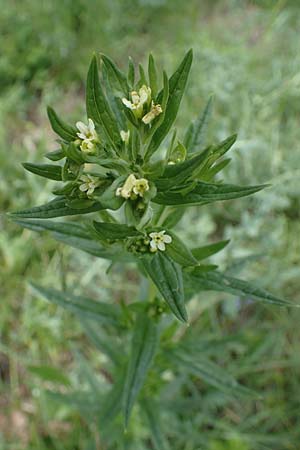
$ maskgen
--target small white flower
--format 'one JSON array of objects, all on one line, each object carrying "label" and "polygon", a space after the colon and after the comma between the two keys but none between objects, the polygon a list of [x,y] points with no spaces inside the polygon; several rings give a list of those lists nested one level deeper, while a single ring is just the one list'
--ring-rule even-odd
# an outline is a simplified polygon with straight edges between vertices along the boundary
[{"label": "small white flower", "polygon": [[130,130],[127,131],[127,132],[123,130],[120,131],[121,140],[126,144],[128,144],[130,136]]},{"label": "small white flower", "polygon": [[133,190],[134,194],[138,195],[141,197],[143,197],[144,193],[149,190],[149,184],[147,179],[143,178],[139,179],[136,179],[135,184],[134,182]]},{"label": "small white flower", "polygon": [[125,98],[122,99],[123,104],[128,108],[132,110],[136,118],[140,118],[142,116],[143,112],[143,108],[144,104],[148,103],[149,104],[151,100],[151,88],[144,85],[139,89],[139,92],[133,91],[130,93],[131,97],[131,101]]},{"label": "small white flower", "polygon": [[82,180],[83,182],[79,187],[80,191],[82,192],[86,192],[88,196],[92,195],[94,191],[101,183],[101,181],[97,178],[90,175],[82,175],[80,178],[81,182]]},{"label": "small white flower", "polygon": [[162,109],[160,105],[158,104],[156,105],[152,102],[151,110],[142,118],[142,121],[146,124],[148,124],[155,119],[158,115],[162,113]]},{"label": "small white flower", "polygon": [[121,196],[126,199],[130,198],[131,195],[136,181],[136,177],[132,174],[130,175],[129,175],[125,182],[125,184],[121,187],[119,187],[116,191],[116,196]]},{"label": "small white flower", "polygon": [[80,132],[76,135],[82,140],[90,140],[96,142],[98,141],[98,136],[96,131],[95,128],[94,122],[89,117],[88,121],[88,125],[86,125],[82,122],[80,122],[80,121],[76,123],[76,126],[79,131]]},{"label": "small white flower", "polygon": [[116,196],[121,196],[126,199],[136,199],[137,197],[138,196],[143,197],[145,192],[149,190],[149,183],[147,179],[143,178],[137,179],[134,174],[130,174],[132,175],[129,175],[125,182],[125,184],[121,187],[117,188],[116,192]]},{"label": "small white flower", "polygon": [[95,149],[95,144],[92,140],[88,139],[84,139],[86,140],[82,140],[81,143],[80,148],[82,152],[87,153],[94,153]]},{"label": "small white flower", "polygon": [[150,243],[150,250],[151,252],[155,252],[158,250],[165,251],[166,246],[164,245],[172,242],[172,237],[166,234],[164,230],[163,231],[157,232],[153,232],[149,234],[150,238],[151,238]]}]

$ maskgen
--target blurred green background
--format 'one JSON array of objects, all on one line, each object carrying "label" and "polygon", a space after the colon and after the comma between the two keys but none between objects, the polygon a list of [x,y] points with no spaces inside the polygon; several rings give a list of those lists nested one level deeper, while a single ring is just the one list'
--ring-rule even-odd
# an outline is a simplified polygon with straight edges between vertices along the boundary
[{"label": "blurred green background", "polygon": [[[281,296],[300,303],[300,163],[300,2],[284,0],[109,0],[0,0],[0,210],[4,212],[42,203],[49,199],[52,183],[25,173],[20,163],[26,161],[41,161],[43,153],[55,148],[55,136],[50,130],[46,115],[46,105],[50,104],[70,122],[84,119],[84,88],[86,71],[93,51],[107,53],[125,69],[129,54],[137,62],[145,62],[149,51],[153,52],[159,65],[171,74],[187,49],[193,46],[195,58],[188,87],[177,122],[180,133],[204,106],[210,94],[214,93],[214,111],[208,137],[214,142],[238,131],[239,138],[232,155],[233,161],[225,171],[227,181],[235,183],[272,183],[271,187],[251,198],[199,209],[187,215],[178,228],[187,241],[202,243],[229,236],[233,241],[216,261],[231,273],[253,280]],[[58,404],[46,397],[44,391],[52,387],[55,377],[46,374],[49,366],[68,371],[74,383],[81,383],[71,348],[71,343],[82,348],[96,367],[102,357],[88,349],[80,327],[72,316],[36,297],[26,283],[27,279],[51,286],[76,286],[80,278],[79,291],[87,289],[97,297],[118,295],[121,273],[116,269],[108,279],[105,273],[107,263],[58,244],[47,235],[37,235],[12,225],[2,213],[0,219],[1,302],[0,311],[0,450],[60,450],[89,449],[89,428],[72,406]],[[236,355],[229,355],[227,364],[243,381],[263,394],[263,401],[252,402],[243,400],[229,405],[210,390],[203,407],[191,415],[185,408],[185,393],[181,391],[182,419],[173,425],[179,429],[175,450],[279,450],[300,449],[300,343],[299,312],[244,303],[226,295],[203,295],[198,299],[199,317],[193,328],[194,336],[215,336],[234,341]],[[135,432],[142,440],[144,429],[137,421]],[[63,382],[62,371],[57,371],[56,382]],[[97,450],[107,449],[98,442]],[[208,394],[202,386],[202,395]]]}]

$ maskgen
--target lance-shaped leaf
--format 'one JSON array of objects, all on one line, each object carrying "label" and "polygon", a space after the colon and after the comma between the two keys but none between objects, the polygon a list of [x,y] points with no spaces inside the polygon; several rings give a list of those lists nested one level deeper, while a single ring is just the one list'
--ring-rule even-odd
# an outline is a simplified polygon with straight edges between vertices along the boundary
[{"label": "lance-shaped leaf", "polygon": [[124,251],[123,248],[117,247],[119,248],[112,247],[108,248],[101,245],[100,243],[90,239],[75,237],[59,233],[54,233],[53,237],[60,242],[80,250],[97,257],[106,259],[117,262],[133,262],[134,260],[133,256],[129,253]]},{"label": "lance-shaped leaf", "polygon": [[227,371],[203,356],[195,358],[195,356],[191,357],[186,352],[178,351],[173,352],[169,352],[165,355],[174,362],[176,366],[192,375],[197,376],[208,384],[224,392],[229,395],[234,397],[241,396],[259,397],[257,393],[242,385],[230,374]]},{"label": "lance-shaped leaf", "polygon": [[144,398],[141,403],[142,404],[142,408],[145,413],[151,431],[150,438],[153,444],[155,450],[165,450],[170,449],[165,439],[161,428],[160,409],[160,405],[155,402],[149,398]]},{"label": "lance-shaped leaf", "polygon": [[50,160],[53,161],[58,161],[62,159],[66,156],[64,151],[62,150],[64,149],[57,149],[59,150],[52,151],[45,154],[45,157]]},{"label": "lance-shaped leaf", "polygon": [[127,78],[128,82],[130,85],[130,87],[133,87],[135,79],[135,69],[133,61],[131,57],[129,57],[128,62],[128,67]]},{"label": "lance-shaped leaf", "polygon": [[[155,203],[167,205],[202,205],[218,201],[234,199],[247,196],[257,192],[269,185],[244,186],[240,186],[228,184],[215,184],[200,182],[198,182],[195,188],[189,192],[182,188],[182,192],[167,191],[165,192],[159,192],[153,200]],[[194,188],[192,184],[190,188]]]},{"label": "lance-shaped leaf", "polygon": [[96,56],[94,56],[91,62],[87,77],[86,98],[86,104],[88,117],[101,126],[105,132],[108,140],[114,148],[120,142],[120,136],[118,126],[112,111],[107,100],[99,79],[97,61]]},{"label": "lance-shaped leaf", "polygon": [[186,275],[186,279],[187,283],[195,292],[208,290],[226,292],[235,295],[241,296],[268,303],[274,304],[280,306],[299,306],[275,296],[264,289],[259,287],[252,283],[228,276],[217,271],[203,272],[195,268],[192,272]]},{"label": "lance-shaped leaf", "polygon": [[182,273],[180,266],[173,261],[165,254],[159,251],[154,256],[150,255],[147,255],[141,258],[142,264],[144,269],[149,276],[176,317],[183,322],[187,322],[188,318],[185,306]]},{"label": "lance-shaped leaf", "polygon": [[[156,151],[166,136],[174,122],[176,118],[186,85],[192,62],[193,56],[192,49],[185,56],[179,67],[171,77],[169,81],[169,95],[165,113],[164,120],[160,127],[156,131],[153,136],[145,156],[146,160],[150,158],[152,154]],[[162,94],[159,94],[158,99],[162,98]]]},{"label": "lance-shaped leaf", "polygon": [[208,101],[203,112],[195,122],[193,128],[192,136],[189,141],[187,149],[191,153],[195,152],[203,147],[205,143],[205,137],[208,123],[211,116],[213,100],[213,97],[211,96]]},{"label": "lance-shaped leaf", "polygon": [[113,89],[117,91],[121,92],[126,96],[128,95],[129,89],[127,78],[123,72],[117,67],[113,60],[110,59],[110,58],[103,54],[101,54],[101,58],[106,68],[110,83]]},{"label": "lance-shaped leaf", "polygon": [[167,230],[167,234],[172,237],[172,242],[166,246],[166,252],[170,257],[172,259],[176,262],[182,266],[194,266],[198,264],[197,260],[189,249],[179,237],[174,233]]},{"label": "lance-shaped leaf", "polygon": [[206,164],[202,165],[199,170],[197,174],[199,179],[203,179],[210,171],[210,169],[215,162],[230,150],[233,145],[236,141],[237,137],[237,134],[233,134],[233,135],[227,138],[211,148],[209,157],[207,160]]},{"label": "lance-shaped leaf", "polygon": [[62,119],[60,119],[53,109],[50,107],[47,108],[48,115],[52,128],[61,138],[67,142],[69,142],[73,141],[77,139],[77,132],[76,128],[73,127],[64,122]]},{"label": "lance-shaped leaf", "polygon": [[135,237],[142,236],[142,233],[138,231],[133,227],[130,227],[124,224],[98,222],[94,221],[93,224],[96,231],[99,237],[104,240],[116,240],[125,239],[129,237]]},{"label": "lance-shaped leaf", "polygon": [[121,311],[118,305],[111,305],[102,302],[98,302],[82,296],[76,296],[70,293],[63,292],[50,288],[45,288],[32,282],[32,286],[35,291],[50,302],[62,307],[67,310],[79,316],[94,320],[100,323],[118,325],[121,319]]},{"label": "lance-shaped leaf", "polygon": [[229,244],[230,240],[225,240],[214,243],[206,245],[201,247],[195,248],[191,250],[193,255],[199,261],[207,258],[221,251],[222,250]]},{"label": "lance-shaped leaf", "polygon": [[155,182],[157,189],[162,191],[167,190],[174,186],[178,186],[188,179],[192,177],[194,172],[206,161],[209,155],[210,149],[207,149],[200,154],[190,159],[178,164],[165,166],[166,168],[162,176],[158,179]]},{"label": "lance-shaped leaf", "polygon": [[152,54],[150,52],[148,62],[148,74],[150,87],[151,89],[152,97],[155,98],[157,93],[157,74],[155,62]]},{"label": "lance-shaped leaf", "polygon": [[86,208],[76,209],[67,206],[65,198],[59,198],[51,201],[43,205],[30,208],[10,213],[11,216],[18,218],[33,218],[46,219],[71,215],[86,214],[104,209],[100,203],[87,201],[86,202],[88,206]]},{"label": "lance-shaped leaf", "polygon": [[140,314],[137,318],[135,324],[131,346],[131,351],[127,371],[126,380],[124,388],[124,412],[125,426],[127,426],[131,411],[137,396],[145,381],[147,374],[152,362],[158,342],[158,330],[155,322],[145,314]]},{"label": "lance-shaped leaf", "polygon": [[23,167],[30,172],[39,176],[53,180],[57,181],[61,181],[62,179],[62,170],[61,166],[49,164],[42,164],[26,163],[22,163]]},{"label": "lance-shaped leaf", "polygon": [[87,239],[91,239],[91,234],[88,230],[84,225],[78,223],[66,222],[58,222],[50,220],[42,220],[36,219],[22,220],[13,218],[13,221],[17,224],[23,227],[37,232],[44,231],[48,231],[70,236],[82,238]]}]

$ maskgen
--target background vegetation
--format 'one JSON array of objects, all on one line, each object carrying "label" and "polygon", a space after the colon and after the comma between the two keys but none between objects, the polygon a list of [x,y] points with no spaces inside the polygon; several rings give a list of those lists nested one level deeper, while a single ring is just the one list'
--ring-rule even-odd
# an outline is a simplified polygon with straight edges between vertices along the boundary
[{"label": "background vegetation", "polygon": [[[2,212],[45,202],[49,195],[52,183],[25,173],[20,163],[27,160],[40,161],[43,153],[55,148],[54,136],[47,122],[46,105],[50,104],[73,120],[84,119],[84,79],[92,51],[108,53],[121,65],[127,64],[128,54],[142,63],[150,49],[169,74],[189,47],[194,47],[195,59],[187,92],[178,121],[179,132],[204,106],[210,94],[214,93],[214,112],[208,135],[214,142],[238,131],[239,139],[231,156],[235,159],[228,169],[231,182],[256,184],[270,182],[273,186],[251,198],[194,210],[178,227],[187,240],[200,243],[230,237],[233,241],[218,257],[218,264],[229,266],[229,272],[255,280],[275,293],[299,303],[300,200],[300,54],[299,49],[300,6],[298,1],[194,0],[88,0],[25,0],[21,2],[0,0],[0,160],[1,164],[0,207]],[[9,223],[4,214],[0,216],[1,300],[0,331],[0,450],[104,449],[101,443],[101,430],[92,430],[96,441],[91,441],[89,424],[83,421],[74,405],[60,404],[45,391],[68,385],[83,386],[86,378],[72,347],[77,346],[101,376],[102,355],[86,342],[79,324],[71,315],[43,301],[29,289],[26,280],[34,280],[49,286],[72,287],[75,292],[87,291],[96,298],[126,298],[135,286],[125,284],[121,268],[117,267],[106,277],[107,263],[59,245],[47,235],[36,235]],[[223,364],[245,384],[263,394],[260,400],[230,399],[195,377],[185,389],[170,381],[169,397],[162,399],[165,405],[162,422],[172,436],[174,450],[271,450],[298,449],[300,440],[300,407],[299,312],[265,307],[225,295],[203,294],[192,303],[199,317],[186,333],[186,344],[198,352],[209,347],[212,356]],[[138,442],[129,449],[155,448],[143,440],[145,431],[136,416],[134,427]]]}]

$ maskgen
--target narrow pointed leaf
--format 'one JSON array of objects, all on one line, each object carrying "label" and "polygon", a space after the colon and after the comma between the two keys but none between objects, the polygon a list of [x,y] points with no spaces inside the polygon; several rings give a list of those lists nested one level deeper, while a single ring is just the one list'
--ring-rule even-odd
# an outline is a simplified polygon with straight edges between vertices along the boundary
[{"label": "narrow pointed leaf", "polygon": [[165,439],[161,428],[160,411],[159,405],[157,405],[152,399],[148,398],[147,399],[143,399],[142,404],[143,411],[145,412],[149,425],[151,433],[150,434],[150,438],[153,444],[155,450],[168,450],[169,447]]},{"label": "narrow pointed leaf", "polygon": [[152,54],[150,52],[148,62],[148,74],[152,97],[155,98],[157,93],[157,74],[155,62]]},{"label": "narrow pointed leaf", "polygon": [[166,166],[166,168],[161,178],[155,181],[157,189],[162,191],[167,190],[174,186],[179,185],[186,181],[188,179],[192,177],[194,172],[198,169],[201,164],[206,161],[209,155],[209,148],[200,154],[192,158],[181,163]]},{"label": "narrow pointed leaf", "polygon": [[75,209],[67,206],[65,198],[58,198],[60,199],[55,199],[46,204],[39,206],[34,207],[27,209],[10,213],[11,216],[18,218],[35,218],[46,219],[71,215],[86,214],[104,209],[100,203],[96,202],[90,206],[80,209]]},{"label": "narrow pointed leaf", "polygon": [[182,273],[180,266],[174,262],[166,255],[159,251],[154,256],[148,255],[142,258],[141,259],[143,267],[158,289],[160,293],[176,317],[183,322],[187,322],[187,314],[184,301],[184,295]]},{"label": "narrow pointed leaf", "polygon": [[48,115],[52,128],[61,138],[67,142],[69,142],[73,141],[77,139],[77,132],[76,128],[69,125],[59,118],[55,111],[50,107],[47,108]]},{"label": "narrow pointed leaf", "polygon": [[66,222],[58,222],[50,220],[41,220],[37,219],[27,220],[14,219],[13,217],[13,221],[17,224],[31,230],[40,232],[41,231],[47,231],[54,232],[70,236],[82,238],[87,239],[91,239],[91,234],[84,225],[78,223]]},{"label": "narrow pointed leaf", "polygon": [[57,165],[45,164],[44,164],[22,163],[23,167],[30,172],[39,176],[49,179],[57,181],[61,181],[62,179],[62,167]]},{"label": "narrow pointed leaf", "polygon": [[189,144],[188,151],[192,153],[200,149],[204,146],[205,142],[205,137],[208,124],[209,120],[211,116],[213,100],[213,97],[211,96],[208,101],[203,112],[196,121],[194,125],[192,140]]},{"label": "narrow pointed leaf", "polygon": [[110,239],[112,240],[125,239],[128,237],[142,236],[142,233],[138,231],[133,227],[130,227],[124,224],[110,223],[98,222],[94,221],[93,224],[96,231],[100,238],[105,240]]},{"label": "narrow pointed leaf", "polygon": [[67,310],[79,316],[98,321],[100,323],[117,325],[119,323],[121,315],[120,308],[116,305],[111,305],[102,302],[98,302],[82,296],[76,296],[70,293],[63,292],[50,288],[45,288],[32,282],[32,286],[35,291],[50,302],[62,307]]},{"label": "narrow pointed leaf", "polygon": [[133,405],[145,381],[147,374],[152,362],[158,342],[158,331],[156,323],[146,315],[142,314],[137,317],[133,334],[130,357],[128,365],[125,385],[124,390],[124,412],[125,426],[127,426]]},{"label": "narrow pointed leaf", "polygon": [[171,77],[169,81],[169,98],[167,103],[166,110],[163,123],[161,125],[156,131],[152,138],[151,142],[147,150],[146,159],[151,157],[151,156],[158,148],[166,136],[174,122],[176,118],[182,98],[186,85],[192,62],[193,55],[191,49],[185,56],[182,62],[178,68],[175,72]]},{"label": "narrow pointed leaf", "polygon": [[264,302],[274,304],[280,306],[300,306],[282,299],[255,285],[255,284],[231,277],[216,271],[212,271],[204,273],[199,271],[196,267],[190,274],[185,276],[189,285],[191,282],[195,292],[208,290],[225,292],[244,297],[250,298]]},{"label": "narrow pointed leaf", "polygon": [[54,161],[58,161],[62,159],[66,156],[64,151],[62,150],[64,149],[57,149],[59,150],[52,151],[45,154],[45,157],[50,160]]},{"label": "narrow pointed leaf", "polygon": [[191,250],[195,258],[199,261],[207,258],[217,253],[222,250],[229,244],[230,240],[223,240],[225,241],[220,241],[215,243],[206,245],[201,247],[195,248]]},{"label": "narrow pointed leaf", "polygon": [[172,359],[177,366],[191,374],[198,377],[208,384],[222,391],[231,396],[237,397],[242,396],[249,397],[259,397],[257,393],[244,386],[237,382],[235,378],[224,369],[203,356],[195,358],[194,356],[192,357],[185,352],[177,351],[176,352],[170,353],[168,357]]},{"label": "narrow pointed leaf", "polygon": [[169,205],[202,205],[218,201],[234,199],[247,196],[256,193],[269,185],[245,186],[240,186],[228,184],[213,184],[201,182],[198,182],[195,188],[189,192],[183,192],[183,193],[171,191],[159,192],[153,200],[155,203]]},{"label": "narrow pointed leaf", "polygon": [[174,233],[167,230],[167,234],[172,237],[172,242],[166,246],[166,252],[170,257],[172,259],[176,262],[182,266],[194,266],[198,264],[197,260],[189,249],[179,237]]},{"label": "narrow pointed leaf", "polygon": [[126,96],[128,95],[129,89],[126,76],[125,75],[110,58],[103,54],[101,54],[101,58],[106,67],[110,82],[112,87],[118,91],[120,91]]},{"label": "narrow pointed leaf", "polygon": [[113,147],[120,143],[120,134],[112,111],[105,96],[104,92],[99,79],[98,69],[96,55],[92,59],[88,73],[87,79],[86,96],[86,104],[88,117],[103,128],[109,141]]}]

